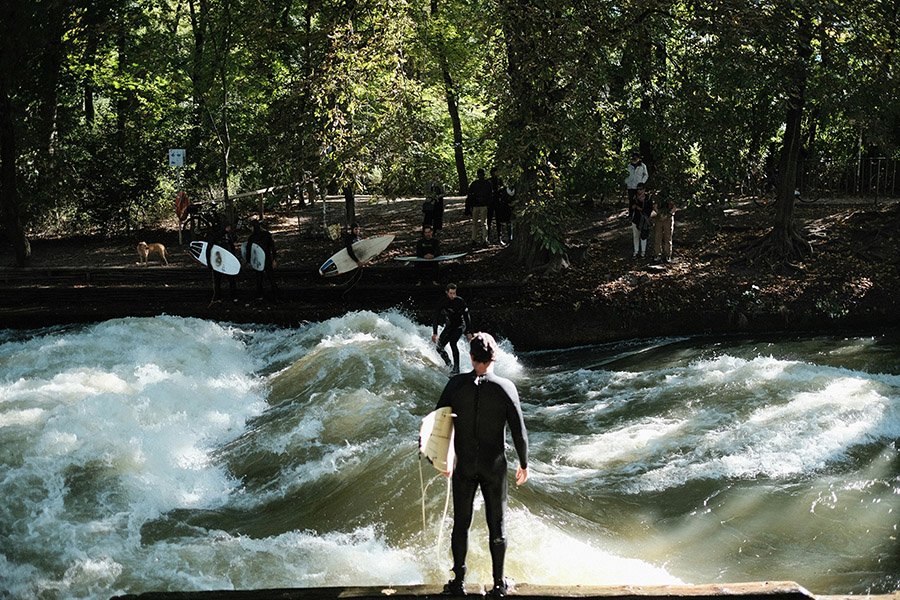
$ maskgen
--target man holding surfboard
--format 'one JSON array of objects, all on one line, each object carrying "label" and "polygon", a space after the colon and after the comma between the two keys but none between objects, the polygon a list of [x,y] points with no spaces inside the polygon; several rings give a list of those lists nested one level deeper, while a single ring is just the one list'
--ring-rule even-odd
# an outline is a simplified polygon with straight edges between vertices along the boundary
[{"label": "man holding surfboard", "polygon": [[255,299],[263,299],[263,279],[268,280],[273,301],[278,297],[278,287],[274,275],[274,270],[277,266],[275,242],[271,233],[266,229],[264,220],[255,219],[252,223],[252,232],[248,238],[246,246],[246,254],[245,258],[249,263],[251,259],[251,251],[254,244],[264,252],[264,265],[262,270],[254,270],[255,280]]},{"label": "man holding surfboard", "polygon": [[493,589],[488,593],[493,597],[506,597],[509,585],[504,576],[504,563],[507,544],[504,527],[508,487],[505,448],[507,426],[512,436],[519,463],[516,473],[516,485],[522,485],[528,480],[528,438],[517,390],[512,381],[494,374],[493,369],[499,347],[493,337],[486,333],[476,333],[471,338],[469,351],[474,371],[453,377],[445,387],[435,409],[450,407],[454,418],[454,447],[457,463],[452,471],[452,488],[454,516],[451,544],[455,577],[444,586],[443,594],[460,596],[465,595],[466,558],[468,543],[468,530],[472,522],[475,493],[481,487],[489,533],[489,544],[492,563]]},{"label": "man holding surfboard", "polygon": [[[433,229],[431,225],[424,225],[422,231],[422,236],[418,241],[416,247],[416,258],[433,259],[440,255],[440,244],[438,239],[434,235]],[[438,261],[430,262],[421,261],[417,262],[415,266],[419,274],[418,281],[419,285],[430,282],[438,286]]]}]

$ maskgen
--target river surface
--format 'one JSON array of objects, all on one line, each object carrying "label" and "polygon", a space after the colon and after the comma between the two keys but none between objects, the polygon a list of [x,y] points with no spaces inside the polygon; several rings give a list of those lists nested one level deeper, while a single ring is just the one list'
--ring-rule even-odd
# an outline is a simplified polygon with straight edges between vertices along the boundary
[{"label": "river surface", "polygon": [[[294,329],[234,325],[167,316],[27,331],[0,331],[0,588],[15,598],[98,598],[149,591],[443,583],[449,576],[449,518],[443,517],[448,482],[417,455],[418,425],[436,402],[448,376],[430,341],[430,330],[400,313],[359,312]],[[900,588],[900,340],[878,336],[791,340],[666,338],[548,352],[519,353],[505,341],[495,370],[518,384],[531,441],[531,480],[509,494],[507,574],[516,581],[542,585],[658,584],[793,580],[815,593],[883,593]],[[483,511],[478,503],[470,543],[470,581],[490,582],[490,567]]]}]

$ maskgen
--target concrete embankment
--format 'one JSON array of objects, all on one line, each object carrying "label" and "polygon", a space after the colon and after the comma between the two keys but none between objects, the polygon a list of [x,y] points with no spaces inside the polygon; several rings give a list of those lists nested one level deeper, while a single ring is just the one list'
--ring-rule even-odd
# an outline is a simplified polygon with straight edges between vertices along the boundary
[{"label": "concrete embankment", "polygon": [[[363,278],[351,287],[349,278],[338,281],[321,278],[313,268],[279,268],[280,289],[277,302],[253,300],[252,282],[246,277],[239,284],[237,301],[230,301],[224,284],[225,299],[213,303],[211,273],[197,267],[171,267],[167,268],[89,267],[0,268],[0,328],[28,329],[57,325],[97,322],[115,318],[156,316],[163,314],[242,324],[270,324],[291,327],[340,316],[350,311],[399,309],[421,323],[431,324],[432,310],[444,291],[438,286],[417,284],[415,271],[376,266],[367,268]],[[797,314],[787,321],[782,314],[756,316],[751,326],[741,327],[732,322],[728,314],[708,307],[685,306],[665,312],[645,311],[640,319],[625,318],[620,311],[587,309],[558,302],[541,303],[527,302],[528,286],[527,282],[473,282],[466,283],[465,292],[475,327],[510,340],[518,350],[562,348],[627,339],[677,335],[720,335],[756,333],[844,331],[857,335],[872,331],[881,333],[900,324],[900,311],[852,316],[830,322],[812,314]]]},{"label": "concrete embankment", "polygon": [[[553,600],[561,598],[572,598],[582,600],[719,600],[732,598],[736,600],[839,600],[858,599],[862,596],[814,595],[795,582],[765,582],[668,586],[539,586],[519,584],[510,598],[526,600]],[[443,598],[440,586],[421,585],[416,586],[366,587],[341,587],[187,592],[150,592],[134,595],[115,596],[114,600],[365,600],[425,600],[431,598]],[[900,591],[892,594],[863,596],[868,600],[900,600]],[[485,589],[470,586],[469,597],[479,597]]]}]

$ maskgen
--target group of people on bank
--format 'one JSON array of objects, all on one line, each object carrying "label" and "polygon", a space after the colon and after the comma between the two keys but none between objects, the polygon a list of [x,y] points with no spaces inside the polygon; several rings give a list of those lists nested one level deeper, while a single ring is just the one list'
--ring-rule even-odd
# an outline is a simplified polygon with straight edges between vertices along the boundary
[{"label": "group of people on bank", "polygon": [[[471,217],[470,241],[474,247],[485,246],[495,243],[505,246],[512,238],[512,205],[515,194],[514,187],[504,184],[498,174],[497,168],[493,166],[490,170],[490,179],[486,178],[484,168],[479,168],[476,173],[476,179],[470,184],[465,203],[464,214]],[[504,228],[506,232],[506,240],[503,236]]]},{"label": "group of people on bank", "polygon": [[[231,224],[225,220],[209,241],[226,249],[246,263],[250,263],[251,258],[250,254],[253,243],[257,245],[263,250],[265,257],[264,267],[262,271],[252,270],[255,289],[253,297],[256,301],[266,299],[263,283],[268,282],[269,290],[268,299],[274,301],[278,298],[278,286],[275,279],[274,271],[277,266],[276,245],[273,237],[266,227],[266,221],[256,219],[251,222],[251,232],[243,246],[243,252],[238,250],[238,237]],[[211,269],[213,281],[213,295],[211,304],[223,300],[223,280],[228,286],[228,298],[233,302],[238,302],[237,281],[237,276],[224,274],[215,269]]]},{"label": "group of people on bank", "polygon": [[652,229],[654,234],[654,244],[652,258],[667,263],[672,260],[672,241],[674,230],[674,216],[677,209],[676,205],[670,197],[655,202],[646,185],[649,174],[639,152],[633,152],[628,167],[628,174],[625,180],[629,204],[629,219],[631,223],[633,247],[633,258],[642,258],[647,257],[649,237]]}]

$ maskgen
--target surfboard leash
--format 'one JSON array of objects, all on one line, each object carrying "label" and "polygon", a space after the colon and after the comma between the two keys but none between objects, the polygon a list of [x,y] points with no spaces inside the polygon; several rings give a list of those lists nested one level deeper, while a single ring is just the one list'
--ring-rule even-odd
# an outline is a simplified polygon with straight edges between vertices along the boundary
[{"label": "surfboard leash", "polygon": [[439,531],[438,529],[437,552],[439,558],[442,545],[443,531],[443,524],[446,520],[448,512],[452,484],[451,477],[447,477],[447,488],[443,513],[438,525]]},{"label": "surfboard leash", "polygon": [[342,301],[346,299],[346,295],[352,290],[362,277],[362,267],[357,267],[357,273],[354,274],[350,282],[342,293],[341,297]]},{"label": "surfboard leash", "polygon": [[[436,550],[439,557],[440,555],[443,537],[443,524],[446,520],[448,514],[452,485],[451,477],[446,477],[447,481],[447,486],[443,511],[441,518],[436,524],[437,530],[437,541]],[[422,463],[423,455],[419,452],[417,453],[420,479],[422,520],[423,526],[423,535],[426,531],[427,527],[425,503],[426,503],[425,496],[427,488],[434,480],[425,485]],[[439,475],[434,478],[436,479],[443,476]]]}]

